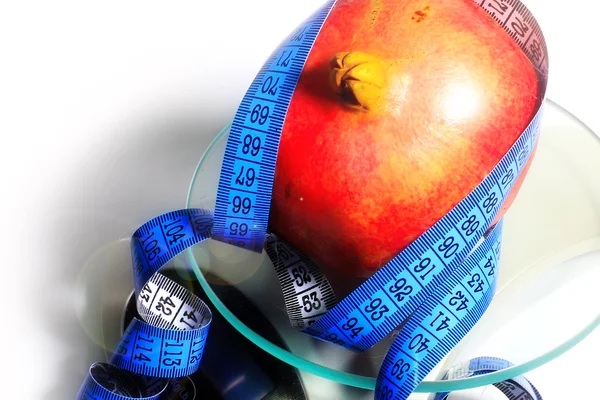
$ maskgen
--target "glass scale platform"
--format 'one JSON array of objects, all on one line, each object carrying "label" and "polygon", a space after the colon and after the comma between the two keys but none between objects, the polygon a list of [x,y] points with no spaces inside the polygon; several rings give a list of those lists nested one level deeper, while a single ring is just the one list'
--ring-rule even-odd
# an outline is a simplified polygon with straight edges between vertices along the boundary
[{"label": "glass scale platform", "polygon": [[[596,285],[600,280],[600,138],[574,116],[551,100],[546,100],[539,143],[533,164],[515,202],[505,217],[498,287],[494,300],[478,324],[438,365],[418,387],[417,392],[443,392],[477,387],[502,381],[528,372],[567,352],[600,325],[600,304]],[[343,398],[354,398],[352,388],[373,389],[379,367],[391,342],[384,340],[366,352],[357,354],[313,338],[291,328],[287,317],[283,299],[273,266],[265,253],[256,254],[215,241],[210,240],[195,246],[173,263],[182,277],[191,268],[212,304],[213,311],[218,312],[239,332],[267,353],[298,369],[305,388],[318,387],[322,390],[347,390]],[[220,169],[229,132],[227,126],[215,138],[202,157],[193,177],[187,199],[187,207],[214,209]],[[243,312],[235,311],[231,300],[218,294],[224,287],[235,287],[266,317],[282,339],[282,344],[276,345],[244,324],[246,317]],[[512,368],[486,375],[450,381],[439,379],[452,365],[479,356],[491,356],[503,358],[515,364]],[[348,285],[355,287],[361,282],[326,272],[335,290]]]}]

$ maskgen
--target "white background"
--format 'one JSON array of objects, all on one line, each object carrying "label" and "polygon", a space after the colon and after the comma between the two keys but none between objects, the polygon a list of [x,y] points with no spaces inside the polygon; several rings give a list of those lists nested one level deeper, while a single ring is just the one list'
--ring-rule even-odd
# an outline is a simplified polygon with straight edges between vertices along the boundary
[{"label": "white background", "polygon": [[[59,0],[51,2],[3,2],[0,6],[0,151],[3,283],[2,288],[2,383],[0,390],[20,399],[63,399],[73,397],[93,356],[86,350],[90,343],[75,314],[74,289],[79,271],[96,249],[131,234],[136,227],[155,215],[183,206],[191,176],[209,140],[230,120],[249,83],[268,54],[290,30],[318,7],[322,0],[197,1],[193,2],[118,1],[88,2]],[[598,64],[598,3],[589,1],[526,0],[546,35],[551,59],[549,97],[572,111],[595,131],[600,132]],[[594,389],[594,359],[585,355],[599,347],[597,334],[546,369],[547,385],[554,381],[554,399],[574,398]],[[559,372],[577,382],[559,382]],[[567,362],[584,362],[575,368]]]}]

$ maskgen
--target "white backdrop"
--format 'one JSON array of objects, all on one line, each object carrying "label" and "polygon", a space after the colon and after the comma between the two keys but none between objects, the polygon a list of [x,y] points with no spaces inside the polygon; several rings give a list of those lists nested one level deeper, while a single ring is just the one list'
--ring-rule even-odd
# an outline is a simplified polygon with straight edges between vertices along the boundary
[{"label": "white backdrop", "polygon": [[[74,290],[81,268],[97,248],[127,236],[150,217],[183,206],[192,173],[209,140],[229,121],[252,78],[266,57],[286,34],[321,4],[321,0],[198,1],[194,2],[122,1],[87,2],[58,0],[51,2],[3,2],[0,7],[0,153],[3,278],[2,337],[2,391],[20,399],[64,399],[73,397],[89,364],[97,358],[89,350],[90,342],[75,314],[76,301]],[[548,96],[576,114],[595,131],[600,133],[598,62],[598,3],[589,1],[527,0],[546,34],[550,55],[550,82]],[[599,334],[536,374],[539,389],[550,388],[546,399],[576,398],[595,388],[593,369],[598,355]],[[558,379],[559,372],[576,381],[575,387]],[[570,362],[582,362],[575,370]]]}]

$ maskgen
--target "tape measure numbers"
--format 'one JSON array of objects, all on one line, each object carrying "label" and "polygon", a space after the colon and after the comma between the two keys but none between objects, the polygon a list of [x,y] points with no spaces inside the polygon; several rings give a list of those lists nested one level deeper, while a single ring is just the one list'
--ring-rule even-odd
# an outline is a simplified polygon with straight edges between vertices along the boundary
[{"label": "tape measure numbers", "polygon": [[215,224],[213,234],[215,239],[257,252],[263,252],[266,236],[279,140],[288,108],[303,67],[312,46],[335,1],[328,1],[325,5],[289,36],[269,58],[250,86],[240,105],[231,125],[220,176],[215,211]]},{"label": "tape measure numbers", "polygon": [[143,398],[156,399],[168,389],[168,379],[181,378],[191,374],[199,368],[212,316],[208,307],[197,296],[158,272],[169,260],[185,249],[210,237],[212,225],[212,212],[200,209],[186,209],[168,213],[155,218],[142,225],[133,235],[131,243],[137,311],[143,320],[134,318],[125,331],[109,363],[96,363],[92,367],[76,398],[86,400]]}]

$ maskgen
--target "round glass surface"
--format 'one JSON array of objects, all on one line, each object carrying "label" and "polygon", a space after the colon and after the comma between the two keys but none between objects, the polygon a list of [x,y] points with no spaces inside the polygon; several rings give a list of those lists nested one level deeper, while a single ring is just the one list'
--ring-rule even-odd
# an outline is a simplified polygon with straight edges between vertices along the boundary
[{"label": "round glass surface", "polygon": [[[534,161],[519,195],[505,217],[501,260],[497,292],[489,308],[477,325],[467,335],[436,367],[417,388],[415,392],[441,392],[465,389],[496,383],[525,373],[557,357],[577,344],[600,324],[600,304],[597,299],[596,282],[600,282],[600,139],[575,117],[552,101],[546,100],[539,142]],[[209,239],[187,250],[187,256],[196,277],[217,310],[241,333],[265,351],[298,369],[308,386],[315,375],[340,384],[374,390],[376,376],[391,341],[386,339],[364,353],[357,354],[294,330],[289,324],[282,295],[273,266],[265,253],[257,254]],[[187,198],[187,207],[214,209],[220,170],[229,131],[227,126],[215,138],[202,157],[194,175]],[[215,287],[233,286],[258,308],[276,329],[286,347],[277,346],[247,327],[244,314],[232,312],[228,301],[215,293]],[[478,356],[491,356],[503,358],[514,363],[514,367],[485,375],[449,381],[441,380],[442,374],[453,365]],[[349,278],[327,275],[336,291],[360,284]]]}]

